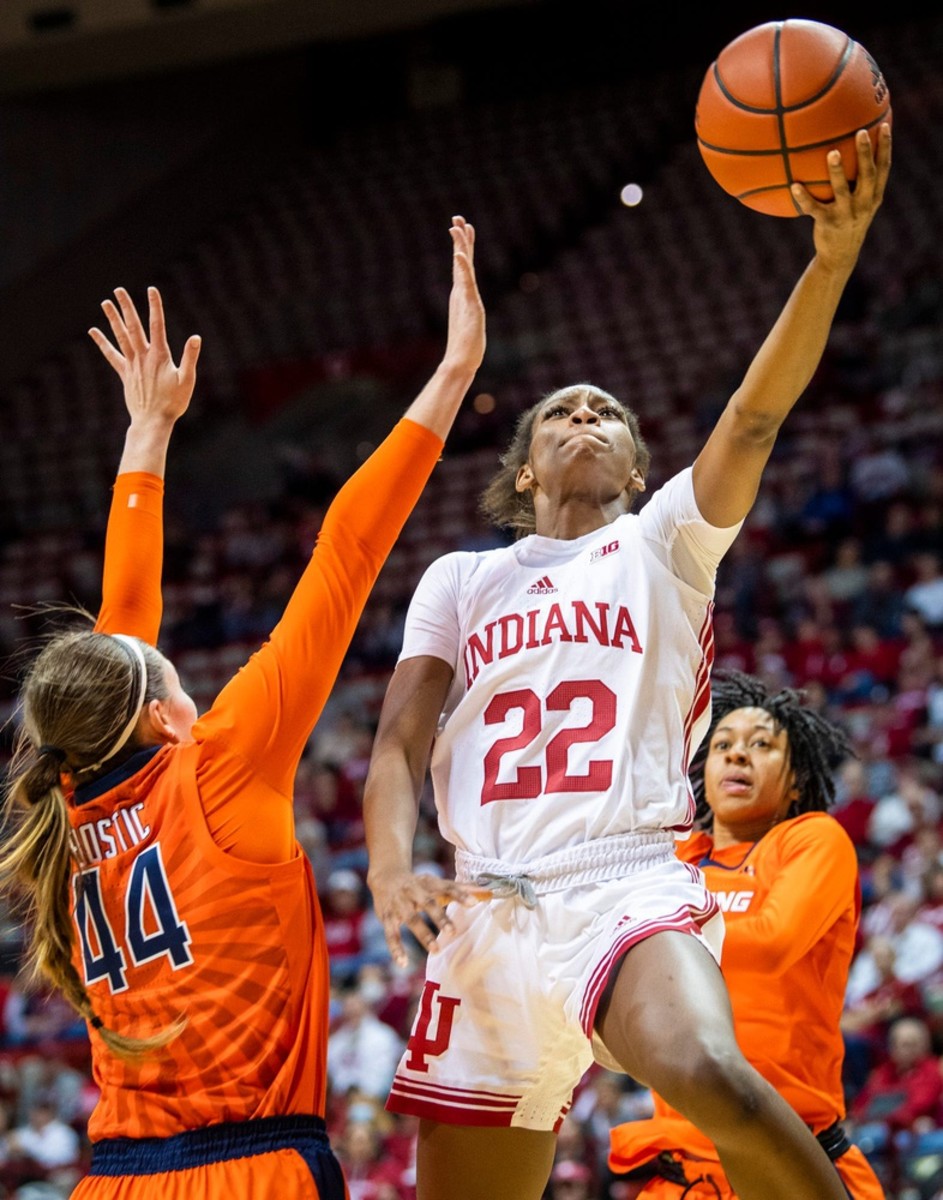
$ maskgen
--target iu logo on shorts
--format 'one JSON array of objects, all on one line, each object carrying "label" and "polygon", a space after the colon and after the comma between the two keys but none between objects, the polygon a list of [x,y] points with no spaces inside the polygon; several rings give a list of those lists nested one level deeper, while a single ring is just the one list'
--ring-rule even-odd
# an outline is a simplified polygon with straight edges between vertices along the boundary
[{"label": "iu logo on shorts", "polygon": [[[426,1056],[438,1057],[447,1049],[450,1041],[455,1009],[461,1004],[460,998],[438,995],[440,984],[426,980],[420,1001],[418,1014],[414,1030],[407,1044],[409,1054],[405,1064],[408,1069],[424,1072],[429,1070]],[[434,1024],[434,1031],[430,1034],[430,1029]]]}]

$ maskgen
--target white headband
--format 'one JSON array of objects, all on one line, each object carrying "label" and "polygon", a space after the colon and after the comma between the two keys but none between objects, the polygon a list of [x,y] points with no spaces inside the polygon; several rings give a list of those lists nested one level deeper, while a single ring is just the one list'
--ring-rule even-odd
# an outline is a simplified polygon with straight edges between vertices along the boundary
[{"label": "white headband", "polygon": [[108,752],[95,763],[81,769],[80,774],[93,772],[97,770],[114,756],[128,741],[137,723],[144,705],[147,687],[147,663],[140,645],[137,639],[123,634],[109,635],[126,648],[139,675],[139,681],[137,698],[132,714]]}]

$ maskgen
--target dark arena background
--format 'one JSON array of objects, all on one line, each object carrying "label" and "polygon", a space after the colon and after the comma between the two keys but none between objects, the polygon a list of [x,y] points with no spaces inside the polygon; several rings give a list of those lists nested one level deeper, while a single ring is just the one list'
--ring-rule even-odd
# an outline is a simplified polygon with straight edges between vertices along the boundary
[{"label": "dark arena background", "polygon": [[[355,1200],[412,1200],[412,1127],[381,1107],[414,1009],[422,969],[393,970],[366,891],[360,795],[380,702],[398,651],[405,607],[422,569],[443,551],[501,544],[477,514],[477,498],[519,411],[555,385],[587,378],[635,407],[654,458],[649,490],[691,461],[811,253],[811,223],[754,214],[719,189],[700,160],[693,132],[694,105],[704,71],[731,37],[764,21],[800,15],[842,27],[882,66],[893,101],[895,159],[887,195],[843,300],[821,369],[781,434],[757,503],[718,577],[715,661],[798,687],[850,733],[858,757],[839,766],[837,816],[858,846],[864,911],[846,1008],[848,1105],[887,1055],[891,1018],[912,1015],[928,1028],[932,1056],[943,1056],[943,199],[943,19],[898,2],[874,20],[863,6],[809,4],[800,13],[740,4],[696,9],[591,0],[5,0],[0,7],[0,696],[9,756],[21,662],[50,620],[36,605],[99,602],[104,523],[126,423],[119,384],[84,332],[101,321],[99,302],[121,284],[142,304],[149,283],[162,289],[174,348],[191,332],[204,337],[196,396],[170,451],[163,644],[201,709],[272,628],[308,554],[328,500],[399,415],[437,361],[444,344],[452,213],[476,224],[479,281],[488,312],[488,355],[431,482],[383,571],[297,778],[297,834],[315,866],[333,952],[330,1127]],[[58,998],[23,988],[21,930],[0,911],[0,1197],[66,1197],[88,1164],[85,1120],[95,1101],[84,1028]],[[602,1071],[587,1075],[563,1128],[549,1198],[627,1200],[637,1186],[605,1168],[608,1126],[649,1112],[645,1089]],[[913,1119],[863,1143],[894,1198],[943,1197],[943,1081]],[[415,859],[449,875],[452,866],[425,796]],[[864,964],[877,939],[892,950],[878,1005]]]}]

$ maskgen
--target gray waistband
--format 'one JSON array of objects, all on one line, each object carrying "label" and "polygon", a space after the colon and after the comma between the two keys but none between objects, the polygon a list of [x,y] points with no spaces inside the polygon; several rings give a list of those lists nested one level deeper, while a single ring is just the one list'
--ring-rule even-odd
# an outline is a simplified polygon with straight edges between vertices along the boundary
[{"label": "gray waistband", "polygon": [[656,830],[621,834],[584,843],[524,862],[485,858],[457,848],[455,855],[455,872],[457,881],[477,883],[490,888],[498,895],[517,894],[529,907],[532,896],[560,890],[569,886],[603,881],[627,875],[674,858],[674,838],[671,832]]}]

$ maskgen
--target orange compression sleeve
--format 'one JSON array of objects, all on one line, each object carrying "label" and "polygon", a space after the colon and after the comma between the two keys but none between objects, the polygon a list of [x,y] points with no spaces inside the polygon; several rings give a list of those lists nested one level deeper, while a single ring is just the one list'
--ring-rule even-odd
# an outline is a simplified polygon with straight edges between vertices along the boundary
[{"label": "orange compression sleeve", "polygon": [[727,922],[722,959],[725,970],[762,970],[774,976],[779,975],[808,953],[846,908],[857,877],[857,865],[853,847],[837,823],[799,821],[789,829],[782,860],[778,865],[774,884],[756,916],[747,916]]},{"label": "orange compression sleeve", "polygon": [[163,480],[158,476],[143,472],[128,472],[118,476],[114,486],[106,536],[101,607],[95,626],[96,632],[121,633],[137,637],[152,645],[157,644],[162,613],[161,580],[163,550],[163,526],[162,515],[164,488]]},{"label": "orange compression sleeve", "polygon": [[[339,492],[328,510],[313,554],[277,626],[266,643],[224,688],[209,712],[194,727],[194,738],[213,745],[209,756],[204,756],[203,771],[213,775],[213,759],[239,758],[243,779],[253,775],[279,794],[290,798],[297,762],[330,693],[370,591],[389,552],[418,499],[442,449],[442,440],[425,428],[404,418]],[[251,804],[250,789],[226,785],[233,767],[220,760],[217,773],[228,804]],[[212,826],[212,787],[200,787]],[[247,827],[258,820],[258,812],[246,811]]]}]

